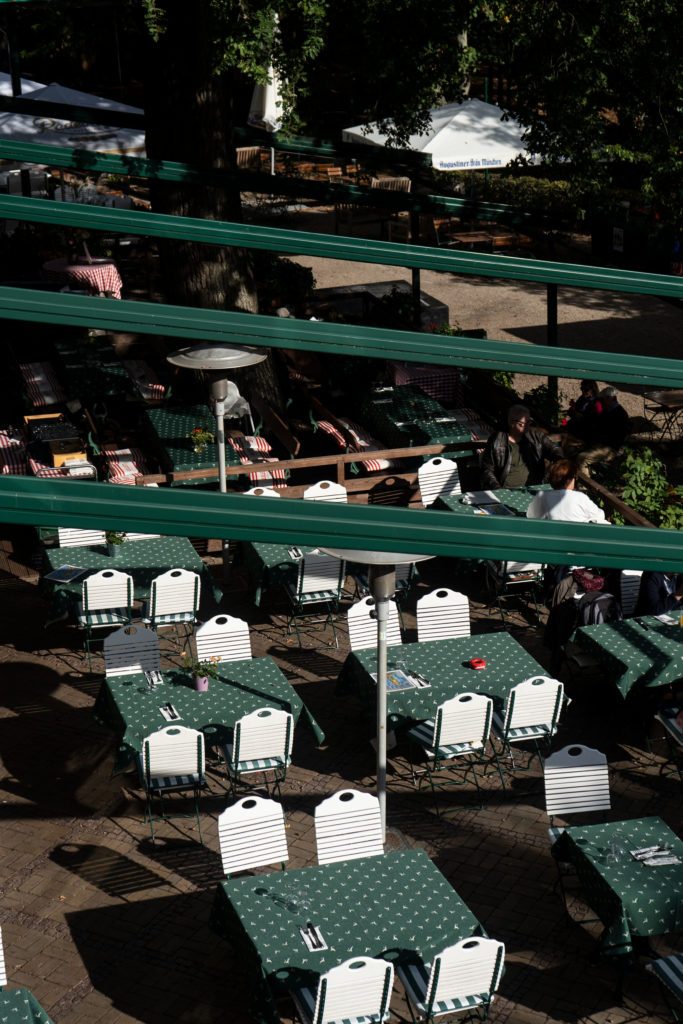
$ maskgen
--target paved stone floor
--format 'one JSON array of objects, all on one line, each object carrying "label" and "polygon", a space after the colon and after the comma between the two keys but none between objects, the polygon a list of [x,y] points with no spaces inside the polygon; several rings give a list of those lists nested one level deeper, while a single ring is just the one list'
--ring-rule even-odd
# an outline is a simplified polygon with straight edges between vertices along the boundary
[{"label": "paved stone floor", "polygon": [[[30,987],[57,1024],[106,1024],[179,1022],[240,1024],[250,1018],[241,954],[209,930],[208,919],[216,883],[221,877],[215,818],[227,803],[225,779],[212,771],[209,791],[202,801],[203,846],[190,818],[164,825],[157,843],[150,842],[135,775],[111,776],[114,739],[94,722],[91,709],[99,686],[99,658],[88,675],[75,629],[60,624],[43,629],[46,607],[30,572],[24,579],[4,581],[0,625],[0,737],[3,825],[0,835],[0,911],[10,984]],[[437,819],[430,799],[390,775],[388,848],[423,847],[489,932],[506,943],[507,967],[491,1020],[519,1024],[584,1021],[606,1024],[667,1019],[659,991],[640,965],[626,976],[624,1005],[617,1000],[615,967],[595,957],[598,925],[576,923],[588,915],[580,898],[571,900],[572,922],[567,922],[553,887],[556,872],[549,853],[539,774],[535,769],[505,797],[492,777],[483,810],[473,809],[468,788],[444,798],[442,819]],[[373,787],[372,728],[356,701],[335,693],[335,678],[349,647],[343,634],[339,647],[287,647],[275,601],[255,610],[239,572],[235,571],[222,608],[250,619],[256,654],[273,654],[328,735],[321,750],[304,724],[297,727],[292,768],[283,789],[291,867],[315,863],[312,809],[323,796],[345,786]],[[613,819],[659,814],[681,834],[680,786],[659,776],[657,758],[647,754],[641,727],[604,679],[590,676],[566,681],[573,698],[556,744],[582,740],[605,750],[612,766]],[[548,656],[524,617],[514,617],[511,631],[542,663]],[[457,577],[454,563],[439,561],[426,570],[427,583],[454,583]],[[474,633],[501,626],[480,603],[473,601]],[[404,1020],[406,1008],[396,996],[393,1006]],[[668,939],[655,939],[656,949],[669,950]],[[282,1004],[283,1020],[291,1020],[291,1006]]]}]

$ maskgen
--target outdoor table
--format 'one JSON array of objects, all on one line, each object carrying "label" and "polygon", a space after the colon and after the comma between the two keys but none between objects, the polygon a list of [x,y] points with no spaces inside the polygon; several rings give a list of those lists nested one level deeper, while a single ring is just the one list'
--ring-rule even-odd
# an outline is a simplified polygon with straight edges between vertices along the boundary
[{"label": "outdoor table", "polygon": [[65,281],[72,286],[86,289],[95,294],[104,295],[109,292],[115,299],[121,299],[122,281],[116,264],[113,260],[105,259],[94,259],[92,263],[87,261],[71,264],[67,258],[60,258],[43,263],[43,268],[50,278]]},{"label": "outdoor table", "polygon": [[[498,502],[511,509],[516,515],[524,517],[535,495],[540,491],[549,490],[551,485],[545,484],[513,488],[499,488],[489,491],[466,492],[449,496],[443,495],[438,498],[434,504],[434,508],[444,508],[461,515],[483,514],[477,511],[477,504],[485,503],[489,500],[494,503]],[[492,498],[486,498],[490,494]]]},{"label": "outdoor table", "polygon": [[[201,453],[195,452],[192,441],[187,437],[196,426],[215,434],[216,428],[215,418],[206,404],[195,406],[159,407],[145,408],[143,414],[154,434],[161,450],[161,460],[166,471],[173,472],[207,469],[217,469],[217,448],[215,443],[209,443]],[[198,477],[173,481],[174,486],[195,486],[207,483],[217,484],[218,478],[216,473],[212,476]],[[240,461],[237,452],[230,446],[226,444],[225,455],[227,465],[239,465]]]},{"label": "outdoor table", "polygon": [[95,717],[120,737],[114,771],[123,771],[141,751],[145,736],[171,725],[161,714],[160,707],[170,702],[180,715],[179,724],[204,731],[207,742],[215,746],[227,743],[236,721],[244,715],[266,706],[291,712],[296,722],[302,713],[320,745],[325,740],[324,733],[274,660],[268,656],[222,663],[215,667],[220,678],[211,679],[206,693],[194,690],[192,674],[183,669],[163,670],[163,683],[151,690],[143,673],[105,678],[95,703]]},{"label": "outdoor table", "polygon": [[619,622],[578,628],[573,638],[577,645],[601,662],[612,677],[623,698],[642,689],[666,686],[683,678],[683,628],[677,624],[667,624],[652,616],[643,616],[642,620],[647,630],[632,617]]},{"label": "outdoor table", "polygon": [[[604,951],[611,954],[628,954],[632,948],[631,936],[655,936],[680,931],[683,927],[683,864],[651,867],[633,858],[629,851],[668,843],[683,863],[683,843],[658,816],[604,824],[566,828],[551,849],[557,860],[572,864],[575,868],[587,901],[605,926],[600,942]],[[619,849],[618,859],[614,860],[609,845],[614,842]]]},{"label": "outdoor table", "polygon": [[[501,710],[512,687],[529,678],[547,673],[513,637],[506,633],[494,633],[388,647],[387,662],[390,670],[400,662],[410,671],[417,671],[431,683],[430,687],[387,692],[387,718],[392,728],[433,717],[439,704],[460,693],[473,692],[490,696],[497,710]],[[347,657],[339,677],[340,687],[354,687],[361,697],[374,707],[376,700],[376,684],[372,676],[377,672],[377,650],[373,648],[352,653]],[[483,670],[475,670],[467,663],[474,657],[483,657],[487,664]]]},{"label": "outdoor table", "polygon": [[394,388],[380,389],[374,392],[362,406],[362,422],[372,433],[389,447],[400,447],[470,441],[472,436],[469,425],[464,423],[429,396],[411,385],[404,385]]},{"label": "outdoor table", "polygon": [[[221,882],[217,889],[211,921],[213,929],[231,939],[238,952],[252,953],[244,966],[252,966],[255,998],[254,1015],[260,1021],[279,1021],[268,983],[295,985],[312,972],[320,974],[356,955],[396,960],[413,954],[427,961],[447,946],[474,935],[486,935],[480,923],[424,851],[417,849]],[[313,923],[329,948],[310,952],[298,929],[309,921]]]},{"label": "outdoor table", "polygon": [[680,435],[683,422],[683,389],[672,389],[668,390],[658,390],[644,393],[643,398],[652,404],[645,406],[646,411],[652,413],[653,417],[662,416],[662,440],[668,436],[670,440],[674,440]]},{"label": "outdoor table", "polygon": [[152,579],[170,569],[180,568],[196,572],[200,575],[203,593],[212,593],[216,602],[222,598],[222,591],[214,582],[208,569],[187,538],[181,537],[160,537],[156,538],[128,541],[119,546],[121,550],[114,556],[108,555],[106,545],[80,546],[44,549],[44,558],[48,573],[65,564],[76,566],[90,571],[71,583],[57,583],[43,579],[41,584],[51,596],[52,604],[51,618],[59,618],[81,599],[83,580],[93,573],[105,569],[112,569],[132,575],[134,583],[134,597],[140,599],[147,599],[150,594]]},{"label": "outdoor table", "polygon": [[[291,546],[280,544],[260,542],[247,542],[242,547],[243,563],[247,574],[249,592],[254,591],[254,604],[259,607],[264,590],[284,585],[288,580],[294,580],[298,561],[289,554]],[[304,556],[315,549],[309,547],[298,547]]]},{"label": "outdoor table", "polygon": [[23,988],[0,991],[0,1024],[53,1024],[50,1018],[30,990]]}]

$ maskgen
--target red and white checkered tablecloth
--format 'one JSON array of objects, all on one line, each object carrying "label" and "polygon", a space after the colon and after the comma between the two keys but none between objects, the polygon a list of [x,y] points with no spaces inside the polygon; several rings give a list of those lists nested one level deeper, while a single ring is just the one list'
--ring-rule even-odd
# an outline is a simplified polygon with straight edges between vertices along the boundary
[{"label": "red and white checkered tablecloth", "polygon": [[[381,446],[367,431],[353,421],[339,417],[339,421],[346,428],[358,447],[359,453],[365,449],[372,450],[379,450]],[[345,439],[341,432],[329,421],[319,420],[317,426],[335,439],[341,451],[346,452],[348,447]],[[381,459],[358,459],[368,471],[378,471],[390,469],[393,465],[389,460]]]},{"label": "red and white checkered tablecloth", "polygon": [[[266,453],[272,451],[271,445],[262,436],[246,436],[242,438],[228,438],[229,443],[238,454],[241,464],[246,465],[252,464],[254,460],[254,453]],[[269,481],[276,487],[286,487],[287,470],[278,469],[269,471],[256,471],[248,474],[248,480],[253,481]],[[277,462],[279,459],[263,457],[259,462]]]},{"label": "red and white checkered tablecloth", "polygon": [[114,298],[121,299],[122,281],[115,261],[70,264],[67,259],[57,259],[46,262],[43,267],[49,278],[66,281],[97,294],[111,293]]},{"label": "red and white checkered tablecloth", "polygon": [[26,450],[23,442],[19,439],[11,436],[5,431],[0,431],[0,475],[27,475],[28,471]]},{"label": "red and white checkered tablecloth", "polygon": [[166,386],[159,382],[155,372],[144,360],[134,359],[123,360],[123,365],[129,375],[135,384],[143,398],[148,399],[160,399],[164,397],[166,390]]},{"label": "red and white checkered tablecloth", "polygon": [[389,366],[392,372],[394,386],[398,386],[411,384],[417,386],[435,400],[453,403],[462,401],[462,386],[459,370],[454,367],[443,367],[411,363],[390,362]]},{"label": "red and white checkered tablecloth", "polygon": [[60,403],[66,401],[66,394],[55,373],[54,369],[49,362],[32,362],[30,363],[20,363],[19,367],[24,383],[28,397],[35,409]]},{"label": "red and white checkered tablecloth", "polygon": [[118,449],[113,445],[103,445],[102,450],[103,457],[108,469],[109,482],[120,484],[135,484],[136,478],[148,472],[145,462],[143,453],[138,447]]}]

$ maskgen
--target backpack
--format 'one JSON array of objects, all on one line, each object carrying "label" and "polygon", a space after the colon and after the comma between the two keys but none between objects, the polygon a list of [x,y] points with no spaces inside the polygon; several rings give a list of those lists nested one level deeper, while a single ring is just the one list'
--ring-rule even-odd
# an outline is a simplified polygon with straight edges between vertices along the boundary
[{"label": "backpack", "polygon": [[577,616],[577,626],[587,626],[618,622],[623,620],[623,615],[620,604],[612,594],[601,592],[587,593],[578,601]]}]

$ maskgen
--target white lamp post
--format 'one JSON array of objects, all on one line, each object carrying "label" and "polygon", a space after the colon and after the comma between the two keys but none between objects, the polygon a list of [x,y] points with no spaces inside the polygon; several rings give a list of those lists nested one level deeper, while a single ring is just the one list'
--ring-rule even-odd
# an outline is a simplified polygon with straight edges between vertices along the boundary
[{"label": "white lamp post", "polygon": [[383,840],[386,833],[386,778],[387,756],[387,637],[388,603],[394,595],[396,588],[395,569],[397,564],[408,564],[429,559],[434,556],[388,552],[322,548],[319,549],[339,558],[369,565],[369,588],[374,599],[377,625],[377,795],[379,799]]},{"label": "white lamp post", "polygon": [[[224,417],[241,397],[236,385],[227,379],[227,372],[240,368],[260,363],[267,358],[267,350],[227,343],[213,342],[215,343],[201,343],[181,349],[167,356],[168,362],[179,367],[206,372],[211,382],[211,395],[216,423],[216,433],[219,479],[219,488],[222,493],[227,491],[225,448]],[[222,543],[224,574],[227,574],[227,541],[223,538]]]}]

